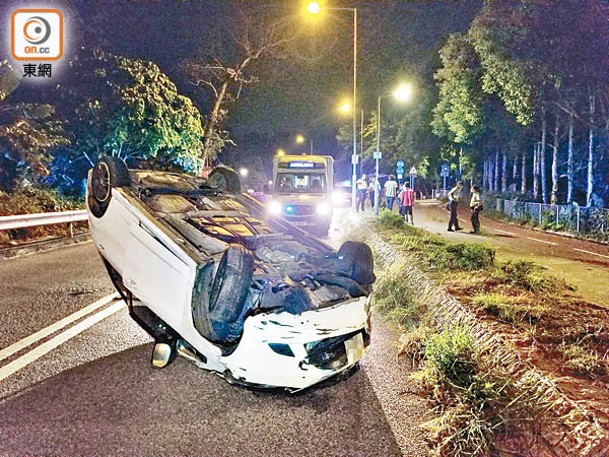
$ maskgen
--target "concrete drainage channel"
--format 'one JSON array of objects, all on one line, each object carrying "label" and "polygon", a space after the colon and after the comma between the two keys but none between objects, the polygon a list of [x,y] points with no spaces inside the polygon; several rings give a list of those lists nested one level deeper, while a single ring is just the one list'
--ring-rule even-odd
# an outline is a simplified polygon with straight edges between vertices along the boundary
[{"label": "concrete drainage channel", "polygon": [[383,240],[377,234],[373,233],[368,235],[366,240],[387,268],[399,260],[405,259],[404,281],[420,299],[429,305],[436,327],[440,328],[446,325],[461,324],[471,328],[472,334],[485,357],[489,357],[493,363],[504,368],[513,378],[515,384],[538,392],[543,402],[552,405],[549,415],[554,419],[545,423],[540,434],[558,456],[596,457],[609,454],[609,433],[597,423],[592,412],[564,394],[556,384],[531,364],[522,358],[506,339],[497,334],[434,281],[413,265],[415,260],[406,253],[395,248]]}]

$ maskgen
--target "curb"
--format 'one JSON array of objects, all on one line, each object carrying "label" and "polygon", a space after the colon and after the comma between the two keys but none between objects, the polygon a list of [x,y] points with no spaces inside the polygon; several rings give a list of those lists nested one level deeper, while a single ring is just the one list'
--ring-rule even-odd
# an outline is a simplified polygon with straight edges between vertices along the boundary
[{"label": "curb", "polygon": [[57,238],[50,240],[40,241],[18,246],[0,249],[0,260],[3,260],[21,257],[38,253],[45,252],[68,246],[80,244],[88,242],[91,240],[89,233],[76,235],[71,238]]},{"label": "curb", "polygon": [[578,403],[565,395],[555,383],[517,353],[506,339],[494,333],[492,327],[484,323],[433,280],[416,267],[414,259],[405,252],[395,248],[380,238],[375,232],[366,238],[386,267],[401,259],[406,259],[404,277],[410,279],[404,284],[410,284],[418,299],[428,303],[438,327],[448,324],[464,324],[470,327],[477,344],[494,363],[502,367],[514,377],[514,382],[523,388],[534,390],[540,394],[540,398],[553,406],[548,412],[554,419],[553,424],[545,424],[542,436],[560,455],[578,457],[594,457],[606,454],[609,450],[609,433],[598,424],[593,413],[585,405]]}]

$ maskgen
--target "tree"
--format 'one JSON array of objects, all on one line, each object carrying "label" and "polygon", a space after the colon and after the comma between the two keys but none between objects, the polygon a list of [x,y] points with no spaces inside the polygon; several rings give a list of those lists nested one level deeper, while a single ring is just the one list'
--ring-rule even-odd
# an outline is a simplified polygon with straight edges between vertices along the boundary
[{"label": "tree", "polygon": [[23,103],[6,103],[6,98],[19,87],[19,80],[13,68],[6,62],[0,62],[0,188],[6,191],[10,191],[17,187],[23,179],[28,178],[35,180],[48,174],[48,165],[52,159],[51,153],[54,148],[70,143],[64,134],[62,123],[56,118],[54,106],[47,104]]},{"label": "tree", "polygon": [[[228,113],[227,103],[238,99],[244,87],[258,81],[252,70],[254,63],[260,59],[280,54],[285,45],[296,37],[284,21],[265,14],[257,14],[247,15],[240,11],[235,21],[229,24],[229,29],[222,33],[214,29],[219,36],[211,37],[205,41],[222,42],[226,46],[212,46],[210,50],[208,42],[195,57],[186,60],[183,65],[186,75],[193,84],[211,89],[213,96],[213,103],[210,112],[205,116],[204,125],[205,137],[202,152],[202,158],[205,166],[210,165],[227,141],[228,137],[221,127]],[[233,44],[227,49],[226,43]]]},{"label": "tree", "polygon": [[61,88],[63,113],[68,120],[67,128],[74,139],[73,153],[77,156],[83,154],[91,165],[101,154],[111,154],[135,163],[145,160],[150,166],[198,171],[201,165],[201,141],[203,137],[200,113],[189,98],[179,94],[176,86],[154,63],[117,56],[98,51],[91,54],[82,55],[72,63],[74,69],[72,82]]}]

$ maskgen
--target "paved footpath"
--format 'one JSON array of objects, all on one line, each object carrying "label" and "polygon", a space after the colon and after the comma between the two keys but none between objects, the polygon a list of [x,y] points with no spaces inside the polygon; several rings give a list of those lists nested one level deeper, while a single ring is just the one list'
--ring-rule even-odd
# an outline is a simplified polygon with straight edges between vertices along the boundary
[{"label": "paved footpath", "polygon": [[482,235],[468,234],[471,227],[468,208],[460,210],[460,222],[464,230],[459,232],[447,232],[448,213],[442,204],[434,200],[418,201],[414,211],[415,225],[437,234],[452,242],[469,242],[486,243],[493,246],[501,257],[508,259],[525,258],[544,266],[552,275],[562,278],[569,283],[577,287],[577,292],[588,300],[609,307],[609,246],[534,230],[516,225],[497,221],[481,216]]}]

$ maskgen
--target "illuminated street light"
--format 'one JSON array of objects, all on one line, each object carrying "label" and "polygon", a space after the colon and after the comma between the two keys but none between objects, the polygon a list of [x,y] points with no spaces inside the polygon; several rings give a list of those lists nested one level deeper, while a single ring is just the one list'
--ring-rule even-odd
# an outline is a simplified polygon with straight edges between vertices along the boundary
[{"label": "illuminated street light", "polygon": [[393,92],[393,96],[397,101],[402,102],[406,102],[410,100],[412,96],[412,87],[409,85],[403,85],[399,87]]},{"label": "illuminated street light", "polygon": [[[381,99],[386,95],[379,95],[377,102],[377,121],[376,150],[374,154],[375,164],[376,180],[375,187],[378,186],[379,178],[379,162],[381,158],[380,146],[381,130]],[[412,87],[409,85],[400,85],[392,94],[394,99],[399,102],[404,103],[410,100],[412,96]],[[374,201],[374,213],[377,217],[379,213],[379,202],[380,192],[375,188]]]},{"label": "illuminated street light", "polygon": [[[302,135],[303,134],[298,134],[296,137],[295,141],[297,144],[301,144],[305,142],[307,138]],[[311,138],[308,138],[308,139],[310,143],[310,154],[313,155],[313,142]]]},{"label": "illuminated street light", "polygon": [[248,176],[249,170],[247,168],[243,168],[243,167],[239,169],[239,173],[241,177],[245,177],[244,178]]},{"label": "illuminated street light", "polygon": [[344,113],[350,113],[352,108],[351,107],[351,103],[349,102],[344,102],[340,107],[340,111]]},{"label": "illuminated street light", "polygon": [[307,11],[312,14],[318,14],[321,10],[321,8],[318,2],[310,2],[307,6]]},{"label": "illuminated street light", "polygon": [[[357,152],[357,48],[357,22],[357,8],[330,8],[324,7],[324,10],[345,11],[349,11],[353,13],[353,97],[352,104],[353,126],[353,140],[352,169],[352,210],[356,211],[356,192],[357,170],[357,166],[359,159]],[[321,7],[318,2],[310,2],[307,7],[308,12],[315,15],[321,12]]]}]

